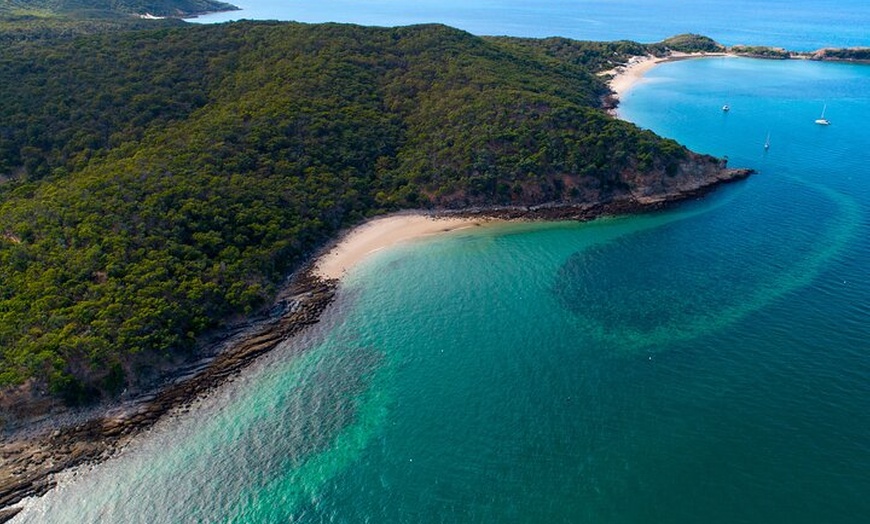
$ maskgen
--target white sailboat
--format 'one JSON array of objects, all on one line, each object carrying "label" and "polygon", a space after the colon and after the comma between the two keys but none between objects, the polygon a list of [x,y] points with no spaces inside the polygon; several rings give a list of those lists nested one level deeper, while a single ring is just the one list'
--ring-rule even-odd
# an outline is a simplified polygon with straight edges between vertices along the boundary
[{"label": "white sailboat", "polygon": [[764,149],[767,150],[769,149],[770,145],[770,133],[768,132],[766,140],[764,144]]},{"label": "white sailboat", "polygon": [[819,125],[826,125],[824,126],[830,125],[830,121],[825,118],[826,103],[823,107],[823,110],[821,114],[820,118],[815,120],[815,123]]}]

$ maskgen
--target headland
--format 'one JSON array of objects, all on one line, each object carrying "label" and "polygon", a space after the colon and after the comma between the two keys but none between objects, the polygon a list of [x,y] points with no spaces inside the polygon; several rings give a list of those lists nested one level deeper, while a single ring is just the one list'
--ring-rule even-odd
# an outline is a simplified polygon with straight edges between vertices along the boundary
[{"label": "headland", "polygon": [[[179,369],[156,388],[67,424],[49,420],[38,426],[11,432],[0,444],[0,522],[16,513],[16,504],[26,497],[39,495],[54,486],[53,474],[72,467],[103,460],[122,450],[129,441],[163,417],[185,406],[219,386],[261,355],[319,321],[321,314],[333,300],[341,279],[352,268],[371,254],[398,244],[450,231],[479,226],[494,220],[589,220],[605,215],[632,213],[658,209],[669,204],[701,196],[724,183],[745,178],[752,171],[728,169],[713,159],[693,155],[664,177],[665,166],[647,172],[629,164],[623,174],[626,188],[604,192],[599,188],[573,187],[577,196],[570,200],[552,201],[525,190],[527,205],[444,208],[398,214],[372,220],[347,233],[296,272],[272,305],[257,316],[222,330],[207,338],[201,351],[202,358]],[[624,93],[652,67],[665,61],[712,55],[674,53],[664,58],[642,58],[628,64],[614,76],[610,87],[618,94]]]}]

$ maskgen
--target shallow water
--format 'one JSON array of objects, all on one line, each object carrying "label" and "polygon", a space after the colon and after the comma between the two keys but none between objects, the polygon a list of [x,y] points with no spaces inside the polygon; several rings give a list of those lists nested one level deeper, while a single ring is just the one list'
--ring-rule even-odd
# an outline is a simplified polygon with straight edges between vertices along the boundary
[{"label": "shallow water", "polygon": [[[272,353],[216,395],[155,429],[120,457],[70,479],[25,510],[14,522],[565,522],[612,523],[651,522],[864,522],[870,513],[870,346],[870,236],[870,155],[864,125],[870,118],[870,67],[741,59],[707,59],[663,64],[624,98],[622,116],[703,152],[729,156],[731,165],[757,168],[761,174],[666,212],[576,224],[513,224],[468,230],[386,251],[355,268],[341,289],[339,300],[316,330]],[[825,103],[831,127],[812,124]]]}]

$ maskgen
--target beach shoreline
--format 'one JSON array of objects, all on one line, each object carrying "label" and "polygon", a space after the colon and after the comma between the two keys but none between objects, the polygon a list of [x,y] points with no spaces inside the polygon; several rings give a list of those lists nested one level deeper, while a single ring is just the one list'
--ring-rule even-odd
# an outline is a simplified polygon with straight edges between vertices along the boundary
[{"label": "beach shoreline", "polygon": [[377,252],[400,244],[455,231],[482,226],[495,219],[483,217],[476,218],[419,212],[404,212],[374,218],[355,227],[338,236],[338,240],[334,242],[318,255],[313,262],[312,273],[319,278],[341,280],[349,270]]},{"label": "beach shoreline", "polygon": [[614,106],[610,111],[611,115],[619,116],[615,109],[620,99],[624,97],[637,85],[643,81],[646,74],[657,66],[670,62],[694,59],[720,57],[735,57],[739,55],[727,52],[716,52],[694,53],[672,52],[666,56],[658,57],[653,55],[637,56],[631,58],[625,65],[600,73],[601,76],[610,76],[608,86],[612,92],[611,98],[614,102]]}]

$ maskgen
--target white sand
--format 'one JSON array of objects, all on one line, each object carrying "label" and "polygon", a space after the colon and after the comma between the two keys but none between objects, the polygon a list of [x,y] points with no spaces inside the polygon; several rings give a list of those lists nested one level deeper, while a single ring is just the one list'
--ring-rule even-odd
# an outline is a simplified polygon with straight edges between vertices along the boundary
[{"label": "white sand", "polygon": [[606,72],[601,74],[612,74],[613,78],[609,81],[609,86],[614,93],[617,99],[624,95],[639,82],[643,79],[644,75],[657,65],[667,62],[695,58],[726,56],[734,56],[727,53],[692,53],[672,52],[669,56],[659,58],[649,55],[642,57],[635,57],[630,60],[627,65]]},{"label": "white sand", "polygon": [[649,56],[633,58],[627,65],[607,72],[614,75],[608,85],[614,93],[617,99],[629,91],[636,83],[640,81],[647,72],[658,64],[661,63],[662,59],[658,59],[649,54]]},{"label": "white sand", "polygon": [[404,242],[466,228],[480,226],[492,219],[452,218],[437,218],[419,214],[401,214],[374,219],[352,230],[330,250],[316,261],[314,271],[317,275],[326,278],[340,278],[353,266],[375,252]]}]

